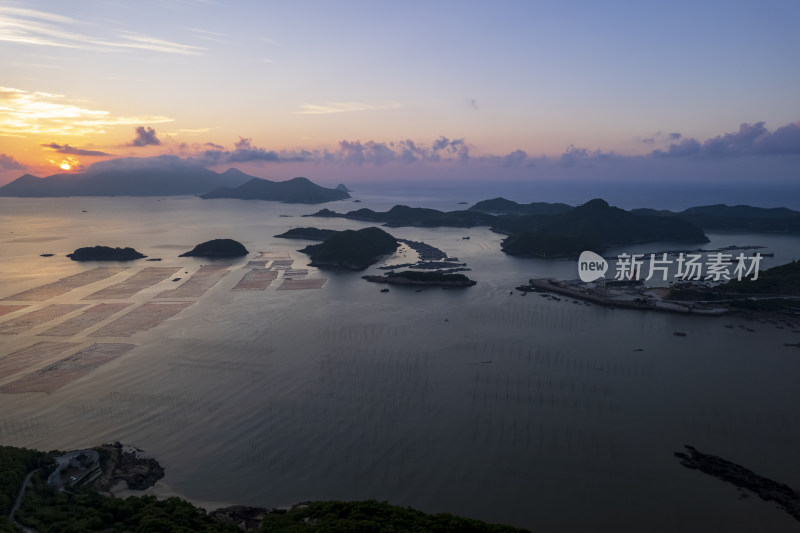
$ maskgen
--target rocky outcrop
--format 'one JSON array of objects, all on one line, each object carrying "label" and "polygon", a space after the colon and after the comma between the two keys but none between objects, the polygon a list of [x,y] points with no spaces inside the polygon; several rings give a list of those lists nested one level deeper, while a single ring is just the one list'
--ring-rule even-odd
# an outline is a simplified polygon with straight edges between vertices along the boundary
[{"label": "rocky outcrop", "polygon": [[421,286],[456,287],[469,287],[478,283],[461,274],[452,274],[437,272],[427,272],[405,271],[397,273],[390,273],[384,276],[378,275],[371,275],[363,276],[361,278],[371,282],[382,283],[386,283],[396,285]]},{"label": "rocky outcrop", "polygon": [[716,478],[752,492],[759,496],[762,500],[774,502],[797,520],[800,521],[800,495],[789,486],[759,475],[752,471],[742,466],[713,455],[706,454],[689,445],[683,445],[689,453],[677,452],[673,453],[684,467],[701,471]]},{"label": "rocky outcrop", "polygon": [[125,482],[128,488],[134,490],[144,490],[153,486],[156,482],[164,477],[164,469],[155,459],[144,456],[141,450],[115,442],[115,443],[102,445],[98,450],[104,457],[103,462],[103,473],[97,481],[98,489],[106,491],[110,491],[121,482]]}]

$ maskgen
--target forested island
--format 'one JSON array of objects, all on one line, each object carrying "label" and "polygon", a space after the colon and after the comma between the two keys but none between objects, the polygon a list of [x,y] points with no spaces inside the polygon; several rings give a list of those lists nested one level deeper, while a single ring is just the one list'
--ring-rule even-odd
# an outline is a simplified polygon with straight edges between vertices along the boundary
[{"label": "forested island", "polygon": [[[499,198],[490,201],[480,202],[468,210],[447,212],[424,208],[414,208],[398,205],[386,212],[376,212],[369,209],[361,209],[343,214],[324,209],[307,216],[322,217],[338,217],[363,221],[380,222],[387,226],[460,227],[489,226],[491,230],[508,236],[502,243],[502,250],[509,255],[528,257],[557,258],[578,256],[584,249],[599,252],[613,245],[662,241],[696,243],[706,243],[708,239],[701,228],[690,222],[679,218],[633,213],[611,206],[602,199],[596,199],[574,208],[561,204],[536,203],[523,205]],[[496,210],[505,214],[489,214],[489,210]]]},{"label": "forested island", "polygon": [[681,219],[636,214],[611,206],[602,199],[595,199],[566,212],[530,221],[528,228],[513,233],[502,242],[502,250],[510,255],[537,257],[570,257],[579,255],[584,249],[600,252],[613,245],[634,244],[661,241],[693,243],[705,243],[710,241],[701,229],[692,223]]},{"label": "forested island", "polygon": [[378,261],[380,257],[394,252],[400,244],[392,235],[376,227],[370,227],[359,230],[346,230],[337,232],[320,244],[310,245],[298,251],[309,255],[311,261],[310,266],[353,270],[363,270]]},{"label": "forested island", "polygon": [[183,253],[178,257],[194,257],[217,258],[232,258],[244,256],[250,252],[240,243],[232,239],[214,239],[197,245],[190,251]]},{"label": "forested island", "polygon": [[111,247],[98,245],[93,247],[84,247],[76,249],[73,253],[66,256],[75,261],[129,261],[147,257],[131,247],[122,248],[118,247],[113,248]]}]

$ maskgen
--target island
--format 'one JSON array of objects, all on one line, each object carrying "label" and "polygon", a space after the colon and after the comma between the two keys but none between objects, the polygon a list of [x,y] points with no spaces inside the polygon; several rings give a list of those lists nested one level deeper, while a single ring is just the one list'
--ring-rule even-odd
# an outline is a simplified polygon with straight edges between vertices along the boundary
[{"label": "island", "polygon": [[478,211],[493,214],[539,214],[550,215],[563,213],[573,209],[569,205],[561,203],[533,202],[528,204],[522,204],[500,197],[497,198],[480,201],[469,208],[470,211]]},{"label": "island", "polygon": [[552,258],[576,257],[584,250],[601,252],[611,245],[632,244],[662,241],[694,243],[707,243],[708,239],[700,227],[685,219],[649,213],[635,213],[611,206],[603,199],[596,199],[574,208],[561,204],[538,203],[522,204],[499,198],[478,203],[466,210],[445,212],[428,208],[414,208],[398,204],[385,212],[377,212],[367,208],[341,213],[326,209],[304,216],[338,218],[381,223],[389,227],[411,226],[416,227],[468,227],[486,226],[496,233],[507,235],[500,248],[509,255],[525,257]]},{"label": "island", "polygon": [[418,227],[462,227],[491,226],[495,220],[494,216],[482,212],[465,210],[446,212],[428,208],[417,208],[400,205],[396,205],[386,212],[377,212],[367,208],[360,209],[341,214],[327,209],[323,209],[312,214],[303,216],[313,217],[342,218],[363,221],[381,223],[388,227],[401,227],[405,226]]},{"label": "island", "polygon": [[800,212],[786,208],[764,208],[745,205],[729,206],[725,204],[692,207],[680,212],[674,212],[666,210],[636,209],[630,212],[637,214],[644,214],[676,218],[686,220],[706,230],[733,232],[754,232],[800,234]]},{"label": "island", "polygon": [[380,257],[394,252],[399,245],[398,241],[391,235],[377,227],[370,227],[359,230],[346,230],[337,232],[320,244],[310,245],[298,251],[309,255],[311,261],[310,266],[325,268],[345,269],[354,271],[363,270],[378,261]]},{"label": "island", "polygon": [[661,241],[689,243],[705,243],[710,241],[701,229],[689,221],[677,218],[635,214],[612,206],[602,199],[594,199],[565,213],[530,219],[529,228],[511,234],[502,242],[501,247],[505,253],[516,256],[550,258],[577,257],[583,250],[591,250],[599,253],[612,245],[634,244]]},{"label": "island", "polygon": [[281,234],[273,236],[277,238],[293,239],[297,239],[319,241],[324,241],[337,233],[337,230],[326,229],[322,229],[311,227],[300,227],[296,228],[293,228]]},{"label": "island", "polygon": [[444,273],[436,271],[432,272],[404,271],[399,272],[392,272],[385,275],[370,275],[362,276],[362,278],[370,282],[393,284],[393,285],[422,286],[434,286],[447,288],[454,287],[469,287],[475,285],[477,282],[462,274]]},{"label": "island", "polygon": [[[164,476],[164,470],[155,459],[146,457],[143,451],[116,442],[94,448],[64,452],[54,451],[48,452],[0,445],[0,532],[25,531],[105,531],[111,533],[130,531],[187,531],[209,533],[231,533],[265,531],[280,533],[299,531],[298,527],[322,531],[372,531],[377,527],[393,531],[413,531],[522,533],[526,530],[503,525],[491,524],[446,513],[430,514],[373,500],[344,502],[336,501],[312,501],[281,508],[254,507],[235,505],[208,512],[179,497],[160,499],[150,495],[129,495],[129,490],[140,491],[150,487]],[[109,487],[128,488],[118,498]]]},{"label": "island", "polygon": [[193,250],[183,253],[178,257],[194,257],[217,258],[232,258],[244,256],[250,252],[240,243],[232,239],[214,239],[202,243],[195,246]]},{"label": "island", "polygon": [[98,245],[93,247],[84,247],[76,249],[73,253],[66,256],[74,261],[129,261],[147,257],[131,247],[119,248]]},{"label": "island", "polygon": [[[737,313],[750,318],[761,317],[761,322],[768,322],[763,318],[772,314],[771,323],[776,318],[783,320],[784,325],[793,329],[798,329],[797,315],[800,310],[800,261],[794,261],[759,272],[757,279],[752,279],[752,273],[739,280],[735,279],[716,284],[702,280],[682,281],[666,286],[647,286],[641,279],[621,280],[603,278],[590,282],[584,282],[580,280],[530,279],[528,283],[516,287],[524,294],[537,291],[549,300],[562,301],[555,294],[590,304],[596,304],[616,308],[659,311],[688,314],[699,316],[719,316],[730,313]],[[800,343],[786,343],[785,346],[798,347]],[[721,253],[729,248],[716,250]]]},{"label": "island", "polygon": [[229,198],[247,200],[255,200],[276,201],[288,203],[317,204],[351,198],[347,191],[322,187],[302,176],[282,182],[276,182],[259,178],[253,178],[237,187],[220,187],[199,197],[205,199]]}]

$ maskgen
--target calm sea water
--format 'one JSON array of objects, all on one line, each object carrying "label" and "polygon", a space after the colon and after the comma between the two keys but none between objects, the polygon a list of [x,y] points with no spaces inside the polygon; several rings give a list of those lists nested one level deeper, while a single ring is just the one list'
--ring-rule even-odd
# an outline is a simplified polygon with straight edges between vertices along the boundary
[{"label": "calm sea water", "polygon": [[[184,311],[154,328],[120,341],[137,344],[132,351],[52,393],[0,394],[0,444],[71,450],[116,439],[143,448],[165,465],[168,473],[156,492],[177,494],[210,506],[233,503],[279,506],[309,499],[376,499],[433,512],[450,512],[542,531],[797,531],[795,519],[756,497],[742,498],[735,487],[679,465],[672,454],[688,444],[746,466],[763,475],[800,489],[800,391],[800,351],[783,344],[800,342],[797,326],[727,317],[702,318],[609,309],[509,292],[530,277],[576,277],[575,262],[522,259],[505,256],[499,246],[502,237],[485,229],[391,228],[393,235],[427,242],[468,263],[477,286],[463,290],[390,290],[360,280],[361,273],[316,271],[297,250],[308,243],[273,238],[293,226],[359,228],[367,225],[347,220],[299,218],[319,207],[188,198],[0,199],[0,298],[98,266],[71,262],[63,255],[86,245],[131,246],[162,263],[131,263],[131,271],[31,306],[73,302],[146,266],[180,266],[185,277],[209,261],[177,256],[200,242],[217,237],[237,238],[251,251],[287,252],[312,277],[329,278],[322,290],[277,291],[278,282],[263,291],[230,291],[245,273],[248,259],[229,262],[231,273]],[[732,244],[763,245],[776,255],[762,266],[790,261],[800,248],[798,237],[711,234],[710,248]],[[458,210],[461,199],[442,196],[391,197],[384,193],[363,195],[363,203],[339,202],[325,206],[338,211],[366,207],[383,210],[397,203]],[[110,339],[87,337],[95,329],[64,339],[37,335],[59,320],[16,335],[0,335],[0,358],[43,340],[67,340],[81,347]],[[176,284],[168,279],[124,301],[143,303]],[[20,374],[0,378],[0,386]]]}]

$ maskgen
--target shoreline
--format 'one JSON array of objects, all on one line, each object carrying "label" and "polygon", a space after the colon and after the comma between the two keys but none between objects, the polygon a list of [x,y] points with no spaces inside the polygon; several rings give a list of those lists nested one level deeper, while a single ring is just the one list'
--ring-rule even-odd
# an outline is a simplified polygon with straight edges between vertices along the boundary
[{"label": "shoreline", "polygon": [[642,302],[637,302],[633,300],[626,300],[599,295],[588,292],[583,292],[572,288],[564,282],[551,278],[541,278],[539,279],[530,279],[528,286],[543,292],[550,292],[611,308],[619,308],[646,311],[658,311],[689,315],[714,316],[719,316],[730,313],[730,309],[722,308],[715,308],[699,309],[692,307],[688,304],[684,305],[676,302],[664,300],[653,296]]}]

